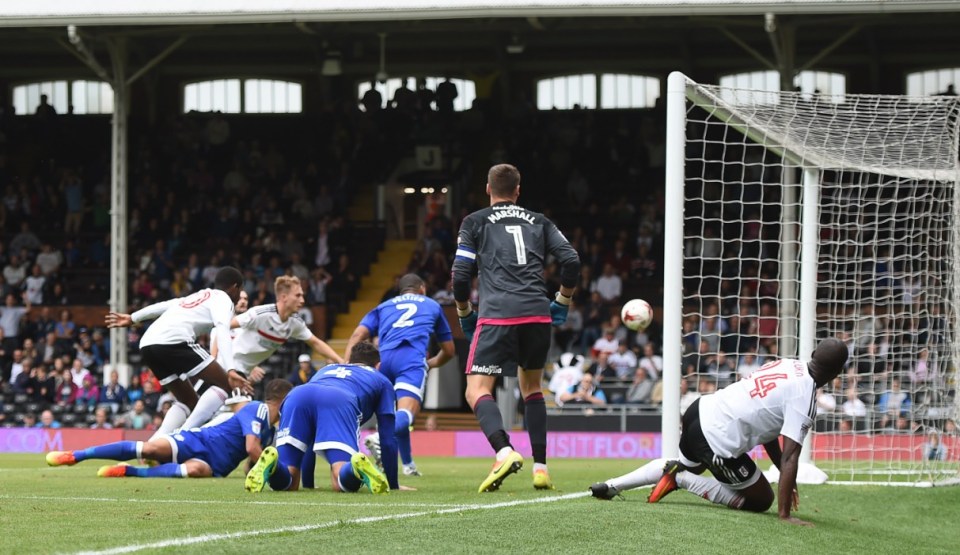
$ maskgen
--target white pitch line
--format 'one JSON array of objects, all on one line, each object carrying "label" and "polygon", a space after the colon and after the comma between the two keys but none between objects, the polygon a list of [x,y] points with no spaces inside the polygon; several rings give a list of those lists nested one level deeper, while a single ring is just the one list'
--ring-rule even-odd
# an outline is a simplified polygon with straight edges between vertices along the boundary
[{"label": "white pitch line", "polygon": [[486,504],[472,504],[432,511],[423,511],[340,520],[322,523],[301,525],[278,528],[218,534],[210,534],[165,540],[149,543],[124,546],[96,551],[86,551],[78,552],[74,555],[116,555],[150,549],[160,549],[257,536],[312,531],[347,524],[362,524],[413,518],[423,516],[441,515],[469,511],[484,510],[533,504],[545,503],[589,496],[589,492],[578,492],[559,496]]},{"label": "white pitch line", "polygon": [[346,507],[354,505],[358,507],[401,507],[424,508],[459,507],[463,504],[445,503],[401,503],[397,504],[379,503],[365,503],[361,502],[353,503],[331,502],[266,501],[252,500],[204,500],[170,499],[127,498],[92,497],[74,496],[49,496],[0,494],[0,499],[19,500],[43,500],[77,502],[109,502],[155,504],[163,503],[174,504],[221,505],[234,502],[247,505],[290,506],[314,506],[318,507],[331,506]]}]

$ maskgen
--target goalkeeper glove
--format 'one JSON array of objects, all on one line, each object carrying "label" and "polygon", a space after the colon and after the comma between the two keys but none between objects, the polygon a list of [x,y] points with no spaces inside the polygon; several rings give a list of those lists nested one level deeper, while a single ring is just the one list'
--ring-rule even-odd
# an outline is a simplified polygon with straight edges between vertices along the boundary
[{"label": "goalkeeper glove", "polygon": [[550,303],[550,312],[552,320],[552,324],[556,326],[562,325],[566,322],[572,297],[567,297],[558,291],[555,296],[555,300]]},{"label": "goalkeeper glove", "polygon": [[457,308],[458,316],[461,328],[468,342],[472,344],[474,333],[476,329],[478,318],[478,314],[473,309],[472,305],[468,304],[466,309]]}]

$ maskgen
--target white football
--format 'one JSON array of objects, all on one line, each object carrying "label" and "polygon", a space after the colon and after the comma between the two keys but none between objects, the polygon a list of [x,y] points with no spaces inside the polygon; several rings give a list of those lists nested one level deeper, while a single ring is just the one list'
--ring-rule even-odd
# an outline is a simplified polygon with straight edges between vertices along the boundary
[{"label": "white football", "polygon": [[651,323],[653,319],[653,310],[649,303],[641,299],[632,299],[623,305],[621,312],[621,318],[624,325],[630,330],[639,331],[646,329]]}]

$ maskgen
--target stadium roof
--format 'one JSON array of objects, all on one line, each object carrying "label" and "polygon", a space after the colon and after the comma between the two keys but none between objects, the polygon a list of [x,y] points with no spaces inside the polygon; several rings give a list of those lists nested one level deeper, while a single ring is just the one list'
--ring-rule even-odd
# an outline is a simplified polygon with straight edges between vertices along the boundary
[{"label": "stadium roof", "polygon": [[142,25],[285,22],[300,21],[365,21],[474,18],[479,17],[555,17],[693,15],[744,15],[769,13],[782,14],[874,14],[960,11],[960,2],[953,0],[636,0],[629,1],[587,0],[520,1],[490,0],[272,0],[164,0],[88,0],[68,3],[61,0],[32,0],[28,2],[4,2],[0,8],[0,27],[32,27],[70,25]]}]

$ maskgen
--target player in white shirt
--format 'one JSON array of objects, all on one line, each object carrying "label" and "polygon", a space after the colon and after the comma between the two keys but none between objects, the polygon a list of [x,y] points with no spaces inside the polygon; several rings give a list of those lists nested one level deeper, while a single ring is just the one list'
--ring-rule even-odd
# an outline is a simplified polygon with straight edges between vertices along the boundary
[{"label": "player in white shirt", "polygon": [[[679,487],[718,504],[723,504],[735,509],[764,512],[773,504],[774,490],[747,453],[760,444],[780,471],[778,502],[779,518],[793,524],[813,526],[791,515],[791,509],[797,509],[799,499],[796,489],[797,470],[803,440],[815,418],[817,389],[830,382],[841,372],[848,357],[847,347],[839,339],[829,338],[819,344],[808,363],[792,359],[783,359],[769,363],[749,377],[694,402],[683,415],[679,460],[668,461],[656,460],[628,474],[591,486],[593,497],[611,500],[623,491],[645,485],[656,484],[647,501],[654,503]],[[700,476],[708,468],[713,475],[713,479]],[[777,440],[783,435],[783,451]]]},{"label": "player in white shirt", "polygon": [[[235,267],[223,267],[217,273],[214,281],[216,289],[203,289],[188,296],[152,304],[132,314],[110,312],[106,317],[107,328],[132,326],[151,319],[156,320],[142,335],[139,346],[143,360],[160,382],[178,399],[170,409],[184,418],[192,416],[201,423],[206,422],[222,405],[229,391],[236,388],[252,393],[250,383],[236,371],[232,346],[229,341],[221,345],[220,359],[224,361],[223,365],[197,344],[197,337],[216,329],[223,336],[229,336],[230,326],[243,281],[242,275]],[[199,379],[211,385],[209,390],[216,392],[211,401],[201,403],[190,379]]]},{"label": "player in white shirt", "polygon": [[[231,319],[231,342],[233,356],[236,370],[255,382],[263,378],[263,370],[258,366],[291,339],[304,341],[317,353],[335,363],[343,363],[343,359],[327,344],[314,335],[297,313],[305,303],[303,291],[298,278],[290,276],[278,276],[273,284],[277,303],[258,306],[241,313]],[[221,347],[218,334],[211,341],[211,354],[220,360]],[[205,421],[197,421],[191,417],[182,426],[187,429],[203,425]],[[208,391],[201,394],[201,399],[215,394]]]}]

